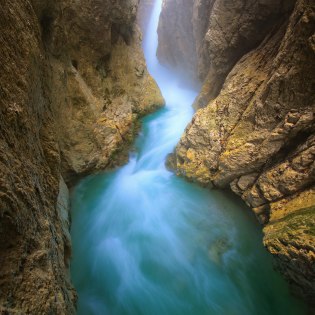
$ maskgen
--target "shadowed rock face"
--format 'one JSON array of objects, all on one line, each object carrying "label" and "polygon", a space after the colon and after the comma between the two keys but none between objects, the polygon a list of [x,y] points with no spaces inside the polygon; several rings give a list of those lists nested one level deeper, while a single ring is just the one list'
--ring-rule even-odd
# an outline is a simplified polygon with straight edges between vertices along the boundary
[{"label": "shadowed rock face", "polygon": [[140,45],[140,33],[135,23],[138,1],[72,1],[3,0],[0,9],[0,52],[1,56],[0,71],[0,132],[0,267],[0,313],[16,314],[74,314],[75,293],[71,286],[67,271],[71,252],[68,212],[69,208],[68,189],[66,184],[87,173],[113,165],[119,161],[118,148],[126,145],[131,140],[139,117],[164,104],[163,100],[155,83],[147,71]]},{"label": "shadowed rock face", "polygon": [[185,72],[192,76],[194,76],[197,63],[195,52],[195,43],[193,40],[193,27],[191,18],[193,13],[193,1],[189,0],[176,0],[174,1],[163,1],[163,5],[160,17],[158,29],[159,43],[157,53],[157,55],[161,63],[177,67],[177,71]]},{"label": "shadowed rock face", "polygon": [[208,2],[208,9],[201,10],[203,1],[194,1],[192,24],[194,28],[195,18],[201,11],[208,27],[199,26],[199,40],[195,31],[193,39],[196,43],[196,57],[199,63],[199,74],[204,83],[202,90],[194,105],[200,108],[188,126],[169,162],[177,173],[204,185],[220,187],[229,187],[250,206],[264,226],[264,242],[268,250],[274,255],[278,267],[292,285],[296,292],[312,303],[315,299],[315,237],[314,233],[315,215],[314,185],[315,175],[314,165],[315,147],[314,139],[315,77],[315,3],[309,0],[297,0],[293,9],[294,1],[216,1]]},{"label": "shadowed rock face", "polygon": [[145,33],[148,27],[149,22],[151,17],[155,2],[155,0],[141,0],[140,4],[139,5],[137,17],[137,24],[140,26],[142,34],[145,36]]}]

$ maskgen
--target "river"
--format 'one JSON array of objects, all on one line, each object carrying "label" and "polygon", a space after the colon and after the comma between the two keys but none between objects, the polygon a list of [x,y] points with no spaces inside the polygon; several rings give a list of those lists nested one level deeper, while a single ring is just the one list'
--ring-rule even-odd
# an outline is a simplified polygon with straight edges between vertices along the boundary
[{"label": "river", "polygon": [[167,154],[172,151],[193,114],[192,103],[198,92],[179,85],[176,75],[159,64],[156,57],[157,41],[157,26],[162,0],[157,0],[147,30],[143,45],[149,71],[157,82],[166,101],[166,107],[144,118],[142,130],[136,141],[136,150],[130,154],[130,160],[128,164],[116,170],[88,177],[80,182],[72,192],[72,227],[73,255],[71,265],[71,277],[79,296],[78,315],[281,315],[305,315],[302,305],[289,294],[287,285],[279,274],[273,270],[271,258],[263,247],[261,229],[249,209],[236,197],[226,192],[207,190],[184,180],[167,171],[164,164]]}]

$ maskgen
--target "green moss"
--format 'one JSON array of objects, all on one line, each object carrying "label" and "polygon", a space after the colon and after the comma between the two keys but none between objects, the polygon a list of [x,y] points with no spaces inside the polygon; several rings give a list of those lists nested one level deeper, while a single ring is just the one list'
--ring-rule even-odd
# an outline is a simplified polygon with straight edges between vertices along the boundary
[{"label": "green moss", "polygon": [[306,236],[315,237],[315,206],[311,206],[292,213],[290,213],[286,216],[269,224],[266,229],[267,233],[266,234],[266,238],[282,238],[286,235],[288,236],[292,236],[296,235],[295,231],[299,231],[299,235],[303,234]]}]

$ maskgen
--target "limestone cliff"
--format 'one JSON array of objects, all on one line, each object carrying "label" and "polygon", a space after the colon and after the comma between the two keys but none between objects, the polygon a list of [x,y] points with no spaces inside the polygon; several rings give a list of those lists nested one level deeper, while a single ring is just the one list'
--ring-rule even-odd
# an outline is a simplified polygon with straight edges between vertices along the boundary
[{"label": "limestone cliff", "polygon": [[82,1],[66,0],[1,0],[0,11],[0,83],[0,131],[0,288],[0,314],[71,314],[75,312],[74,306],[76,295],[67,276],[71,251],[68,211],[69,204],[67,184],[87,173],[116,164],[118,151],[131,140],[139,117],[163,104],[163,100],[154,81],[148,74],[141,50],[140,33],[135,23],[138,1],[134,0],[115,1],[105,0],[86,0]]},{"label": "limestone cliff", "polygon": [[[204,84],[195,105],[200,108],[187,128],[170,160],[177,173],[207,186],[225,187],[230,186],[253,210],[264,227],[264,244],[274,256],[279,270],[283,273],[297,293],[311,302],[315,302],[315,201],[314,197],[315,171],[314,167],[315,145],[314,126],[315,92],[315,3],[311,0],[283,1],[268,1],[250,0],[228,1],[220,0],[212,1],[194,0],[189,22],[194,34],[188,33],[195,47],[197,66],[195,70]],[[160,36],[161,46],[176,45],[179,40],[171,42],[164,36]],[[172,32],[174,25],[162,20],[161,27]],[[170,1],[166,0],[162,9],[166,10]],[[182,11],[178,8],[172,14],[181,15]],[[180,61],[183,55],[175,56]],[[176,51],[177,46],[171,50]]]}]

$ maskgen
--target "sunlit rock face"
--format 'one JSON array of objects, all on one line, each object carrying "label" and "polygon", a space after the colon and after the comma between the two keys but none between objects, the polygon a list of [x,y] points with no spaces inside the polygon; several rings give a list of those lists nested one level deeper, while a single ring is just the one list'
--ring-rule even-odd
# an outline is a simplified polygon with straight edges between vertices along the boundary
[{"label": "sunlit rock face", "polygon": [[[61,1],[59,14],[54,20],[50,39],[47,44],[52,54],[53,72],[52,78],[54,86],[64,89],[63,93],[53,93],[54,101],[56,107],[58,129],[63,131],[60,136],[60,148],[62,152],[62,169],[67,181],[70,181],[79,174],[84,174],[97,169],[101,169],[115,163],[117,159],[117,150],[123,150],[133,137],[138,117],[151,111],[163,105],[163,100],[156,84],[147,71],[141,47],[141,34],[135,22],[138,5],[138,1],[129,0],[120,2],[106,1]],[[58,54],[63,45],[62,41],[66,36],[66,68],[62,55]]]},{"label": "sunlit rock face", "polygon": [[[314,107],[315,101],[314,86],[315,60],[314,56],[315,4],[311,0],[285,1],[211,1],[195,1],[192,17],[193,37],[190,39],[196,43],[196,57],[200,66],[196,69],[204,85],[195,105],[200,108],[187,128],[176,148],[175,153],[169,162],[178,173],[205,185],[221,187],[230,187],[237,194],[253,209],[261,223],[265,224],[264,230],[265,234],[264,242],[269,251],[275,256],[278,267],[292,285],[296,292],[312,302],[315,295],[315,274],[314,265],[315,249],[314,226],[315,220],[314,181],[315,177],[314,164],[315,145],[314,140]],[[204,23],[199,21],[202,26],[196,28],[194,22],[197,14],[203,14]],[[199,36],[196,41],[196,29]],[[206,2],[208,6],[202,9]]]},{"label": "sunlit rock face", "polygon": [[79,176],[115,163],[118,159],[117,149],[131,141],[138,117],[162,105],[163,99],[154,81],[148,74],[140,46],[140,34],[135,23],[138,1],[51,1],[7,0],[0,5],[1,26],[0,41],[1,62],[0,67],[1,92],[0,127],[0,218],[0,314],[74,314],[75,293],[67,276],[71,251],[68,212],[69,205],[67,184]]}]

